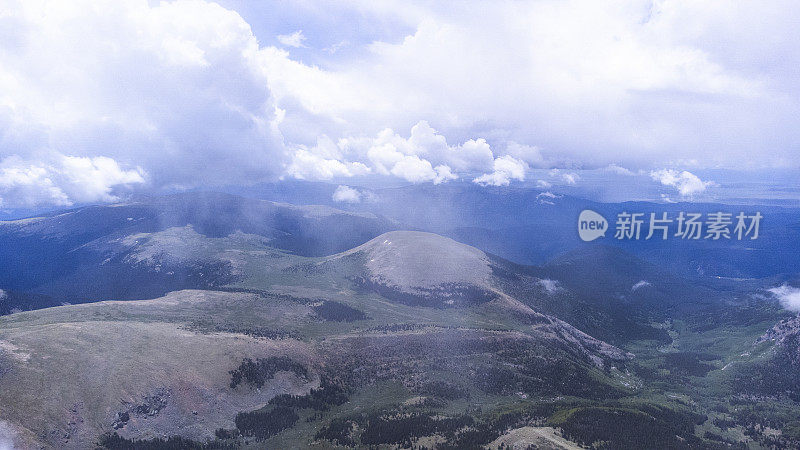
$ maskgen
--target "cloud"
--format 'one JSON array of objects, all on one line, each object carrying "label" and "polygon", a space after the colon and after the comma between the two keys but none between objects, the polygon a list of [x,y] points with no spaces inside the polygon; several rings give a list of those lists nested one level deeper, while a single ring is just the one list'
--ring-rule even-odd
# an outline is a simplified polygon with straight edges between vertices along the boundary
[{"label": "cloud", "polygon": [[608,172],[620,175],[631,176],[635,175],[634,172],[626,168],[613,163],[604,167],[602,170]]},{"label": "cloud", "polygon": [[282,116],[278,114],[263,63],[264,54],[250,28],[238,14],[213,3],[198,0],[154,3],[130,0],[110,1],[50,1],[32,2],[12,0],[0,15],[8,32],[0,36],[0,147],[14,154],[10,161],[7,153],[3,159],[6,203],[63,205],[78,201],[101,201],[115,198],[109,189],[122,182],[145,186],[133,173],[148,174],[148,188],[206,186],[271,179],[283,174],[287,160],[278,126]]},{"label": "cloud", "polygon": [[361,203],[361,193],[356,189],[343,185],[339,185],[332,195],[332,199],[336,202],[355,203]]},{"label": "cloud", "polygon": [[433,180],[434,184],[440,184],[449,181],[453,180],[458,179],[458,175],[454,174],[451,170],[449,166],[445,165],[439,165],[434,168],[436,172],[436,176]]},{"label": "cloud", "polygon": [[[457,179],[463,174],[491,170],[495,172],[484,176],[494,183],[508,184],[511,179],[524,180],[525,163],[507,155],[496,158],[491,146],[483,139],[469,139],[458,145],[452,145],[425,121],[420,121],[411,128],[409,137],[404,137],[388,128],[382,130],[374,137],[353,136],[341,138],[336,142],[325,136],[319,138],[314,146],[299,146],[295,152],[288,173],[299,178],[314,179],[327,179],[369,174],[391,176],[415,183],[431,182],[437,184]],[[323,171],[315,169],[321,165],[327,169]]]},{"label": "cloud", "polygon": [[277,38],[279,42],[285,46],[293,47],[295,48],[304,47],[306,46],[302,43],[307,39],[303,34],[302,30],[298,30],[293,33],[286,35],[278,35]]},{"label": "cloud", "polygon": [[371,169],[364,164],[359,162],[343,162],[333,158],[326,158],[306,149],[297,149],[287,170],[287,174],[299,179],[322,180],[330,180],[338,177],[342,177],[346,178],[361,175],[365,175],[370,173]]},{"label": "cloud", "polygon": [[367,190],[361,190],[345,185],[339,185],[333,194],[332,198],[335,202],[356,203],[364,202],[373,203],[379,200],[378,196],[374,192]]},{"label": "cloud", "polygon": [[549,294],[553,294],[563,289],[560,285],[558,281],[550,279],[539,279],[538,282],[545,290]]},{"label": "cloud", "polygon": [[536,183],[537,188],[546,189],[551,188],[553,184],[544,180],[537,180]]},{"label": "cloud", "polygon": [[647,287],[652,285],[651,283],[645,280],[641,280],[633,285],[631,289],[632,293],[644,287]]},{"label": "cloud", "polygon": [[800,288],[793,287],[785,284],[768,290],[771,293],[778,299],[785,309],[793,311],[800,311]]},{"label": "cloud", "polygon": [[433,167],[429,161],[422,159],[417,156],[404,156],[395,163],[391,170],[391,174],[411,182],[415,183],[431,181],[435,184],[439,184],[457,178],[451,171],[450,167],[443,165]]},{"label": "cloud", "polygon": [[[457,10],[428,2],[335,2],[298,10],[290,2],[270,5],[270,14],[255,14],[256,3],[233,3],[239,12],[209,1],[74,0],[10,1],[0,14],[5,32],[0,35],[0,148],[24,161],[31,186],[20,198],[63,205],[84,195],[67,192],[67,177],[51,155],[114,160],[121,170],[146,174],[146,183],[129,183],[142,189],[187,188],[259,182],[289,176],[314,180],[383,175],[414,182],[440,183],[458,177],[495,185],[520,179],[505,156],[532,168],[603,168],[650,171],[693,159],[696,167],[750,168],[800,167],[794,153],[800,139],[795,119],[800,113],[800,81],[797,77],[800,10],[787,0],[761,4],[747,1],[732,10],[726,3],[634,0],[605,4],[575,0],[463,2]],[[709,186],[676,174],[669,185],[690,195]],[[84,198],[109,198],[115,195],[114,179],[101,182]],[[284,35],[287,19],[302,13],[303,30]],[[314,37],[315,46],[295,55],[286,50],[304,46],[306,35]],[[328,136],[335,153],[318,145],[319,136]],[[573,185],[579,178],[567,171],[558,181]],[[61,176],[49,177],[51,165]]]},{"label": "cloud", "polygon": [[572,172],[564,172],[557,168],[553,168],[548,173],[550,177],[559,179],[563,182],[569,185],[575,185],[580,178],[579,174]]},{"label": "cloud", "polygon": [[650,177],[654,180],[659,182],[665,186],[669,186],[674,188],[684,197],[704,192],[707,187],[715,185],[710,181],[703,181],[698,177],[690,172],[686,171],[680,171],[669,169],[662,169],[655,171],[650,171]]},{"label": "cloud", "polygon": [[[799,13],[785,0],[762,8],[754,2],[732,11],[722,3],[626,1],[609,6],[574,0],[545,2],[464,2],[457,11],[421,2],[388,3],[377,6],[358,1],[359,10],[382,17],[400,17],[411,31],[399,36],[395,33],[353,45],[367,45],[364,56],[326,71],[313,66],[295,67],[291,73],[274,73],[275,79],[295,79],[298,71],[332,85],[324,91],[296,82],[280,95],[362,130],[401,129],[422,119],[434,125],[449,137],[477,134],[501,149],[514,142],[543,150],[552,161],[573,162],[581,166],[602,167],[611,163],[640,168],[662,167],[672,161],[694,159],[701,165],[741,168],[755,151],[760,156],[754,166],[796,165],[789,150],[800,138],[790,119],[800,111],[800,83],[790,75],[800,56],[793,43],[800,35],[795,26]],[[508,153],[534,167],[542,161],[532,154],[530,161],[512,150]],[[769,46],[762,43],[764,33],[773,36]],[[726,111],[724,121],[717,112]],[[736,36],[726,30],[737,29]]]},{"label": "cloud", "polygon": [[7,298],[7,294],[5,290],[1,289],[0,290],[0,301],[5,300]]},{"label": "cloud", "polygon": [[376,163],[382,172],[387,171],[384,160],[401,160],[403,156],[416,156],[426,159],[434,165],[443,165],[460,172],[483,170],[492,165],[494,160],[494,154],[489,144],[483,139],[470,139],[459,145],[453,146],[449,145],[444,136],[440,134],[425,121],[421,121],[411,127],[409,139],[404,138],[390,129],[384,129],[373,139],[343,139],[342,144],[344,151],[350,154],[365,154]]},{"label": "cloud", "polygon": [[141,168],[124,169],[113,159],[105,157],[85,157],[54,155],[47,163],[40,161],[26,161],[17,156],[12,156],[0,160],[0,205],[18,207],[35,207],[45,205],[69,206],[75,203],[106,202],[119,200],[114,191],[145,183],[145,175]]},{"label": "cloud", "polygon": [[539,203],[544,204],[551,205],[555,205],[554,200],[563,197],[560,195],[554,194],[551,192],[547,191],[539,193],[536,197]]},{"label": "cloud", "polygon": [[518,143],[514,141],[509,141],[506,147],[506,154],[514,157],[519,160],[523,161],[532,167],[540,168],[543,167],[547,167],[549,163],[545,161],[545,159],[542,155],[539,147],[528,145]]},{"label": "cloud", "polygon": [[500,186],[507,186],[513,178],[520,181],[524,180],[527,167],[523,161],[516,159],[511,156],[507,155],[494,159],[494,172],[485,174],[474,179],[473,182],[483,185]]},{"label": "cloud", "polygon": [[580,178],[579,174],[573,173],[565,173],[561,175],[563,181],[570,185],[575,185],[576,183]]}]

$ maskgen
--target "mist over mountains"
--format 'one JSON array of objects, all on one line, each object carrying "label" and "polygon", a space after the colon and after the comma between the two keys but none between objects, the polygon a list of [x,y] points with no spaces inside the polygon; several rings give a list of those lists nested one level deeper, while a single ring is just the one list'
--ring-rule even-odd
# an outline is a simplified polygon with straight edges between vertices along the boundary
[{"label": "mist over mountains", "polygon": [[372,196],[354,203],[335,201],[332,197],[336,187],[328,184],[297,181],[263,185],[238,189],[244,195],[299,204],[324,204],[353,212],[370,212],[397,220],[404,228],[429,231],[445,235],[522,264],[541,264],[562,253],[580,246],[575,223],[581,210],[590,209],[603,214],[612,224],[617,214],[624,211],[659,215],[666,213],[673,218],[681,211],[705,214],[720,211],[736,214],[742,211],[752,214],[759,210],[765,217],[761,226],[764,231],[758,240],[711,242],[705,240],[685,241],[678,239],[642,241],[617,241],[611,234],[601,242],[608,245],[619,246],[627,252],[686,276],[702,276],[740,278],[757,278],[800,271],[800,266],[794,256],[800,248],[800,224],[797,208],[762,205],[749,201],[747,205],[733,204],[688,202],[668,203],[637,202],[603,203],[547,190],[524,187],[483,187],[470,183],[449,183],[445,185],[418,185],[378,188],[358,188]]},{"label": "mist over mountains", "polygon": [[[68,446],[177,445],[170,435],[191,445],[281,446],[299,442],[361,446],[378,444],[405,447],[444,433],[439,448],[486,445],[496,442],[535,442],[556,448],[600,439],[624,447],[642,439],[638,432],[658,435],[652,441],[670,447],[711,447],[733,443],[742,430],[757,444],[794,442],[791,433],[778,438],[763,433],[765,424],[744,413],[763,407],[762,399],[782,407],[771,412],[770,424],[787,428],[799,394],[794,339],[799,330],[774,289],[796,283],[792,263],[759,259],[757,250],[789,256],[793,247],[771,248],[797,226],[794,211],[764,207],[763,241],[658,245],[642,242],[620,246],[613,238],[585,244],[577,239],[576,212],[589,207],[610,217],[617,208],[655,210],[665,205],[633,203],[619,206],[524,190],[477,190],[454,185],[443,190],[415,187],[375,190],[378,201],[345,205],[296,206],[297,193],[272,191],[272,201],[218,193],[186,193],[85,207],[0,223],[0,289],[0,349],[3,422],[20,445]],[[88,406],[71,380],[116,400]],[[650,417],[634,430],[607,425],[613,417],[639,418]],[[37,398],[33,390],[39,383],[61,387],[61,397]],[[102,382],[87,368],[99,365],[112,371],[114,381]],[[471,409],[472,399],[493,410],[489,415]],[[367,409],[362,415],[347,411],[348,401]],[[690,205],[696,210],[718,210],[725,205]],[[530,424],[538,426],[536,439],[528,436]],[[700,390],[693,403],[681,396]],[[171,342],[169,352],[158,350],[160,342]],[[204,398],[225,398],[219,407]]]},{"label": "mist over mountains", "polygon": [[[47,295],[57,291],[65,297],[95,299],[114,297],[113,289],[95,286],[118,279],[117,298],[142,298],[180,287],[223,285],[229,271],[223,262],[194,262],[205,270],[204,279],[188,280],[193,276],[180,266],[185,255],[175,257],[177,273],[165,278],[166,269],[156,276],[165,287],[150,292],[146,286],[154,283],[131,282],[138,276],[149,277],[141,269],[143,247],[158,255],[158,245],[185,246],[194,239],[230,239],[237,233],[261,240],[270,247],[303,256],[323,256],[350,249],[388,230],[419,230],[441,234],[518,264],[545,264],[573,251],[583,252],[596,246],[579,241],[576,230],[576,218],[581,209],[594,209],[612,220],[621,211],[668,213],[726,211],[741,207],[711,204],[654,204],[637,202],[606,204],[541,191],[507,188],[488,189],[462,185],[392,188],[371,191],[376,199],[358,203],[339,203],[330,198],[331,185],[303,184],[295,191],[289,185],[260,193],[267,201],[216,193],[188,193],[157,197],[145,197],[122,204],[92,206],[0,223],[1,260],[0,285],[6,290],[29,291]],[[613,247],[679,276],[697,279],[722,278],[788,280],[800,270],[800,262],[794,256],[800,249],[800,224],[796,210],[772,207],[748,207],[765,215],[759,240],[687,241],[679,239],[636,241],[614,239],[611,234],[596,243]],[[84,294],[65,294],[64,285],[85,286]],[[325,206],[295,206],[285,201],[300,203],[328,199]],[[597,260],[595,270],[608,270],[602,260]],[[626,271],[633,270],[636,263],[627,264]],[[90,289],[101,289],[92,295]]]}]

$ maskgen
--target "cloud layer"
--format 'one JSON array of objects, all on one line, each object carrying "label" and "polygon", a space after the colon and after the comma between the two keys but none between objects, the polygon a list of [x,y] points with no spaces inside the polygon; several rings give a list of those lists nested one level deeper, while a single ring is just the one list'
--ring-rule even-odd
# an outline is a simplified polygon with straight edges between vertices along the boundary
[{"label": "cloud layer", "polygon": [[[657,182],[689,198],[711,185],[684,169],[798,167],[800,83],[795,71],[800,61],[800,10],[790,1],[703,2],[622,0],[604,3],[576,0],[461,2],[459,9],[422,1],[352,2],[297,6],[284,3],[266,4],[273,17],[293,17],[290,28],[266,17],[255,3],[191,0],[155,3],[142,0],[7,0],[0,9],[0,197],[4,206],[60,205],[113,199],[128,189],[188,188],[270,180],[285,176],[321,180],[385,176],[417,183],[467,179],[483,185],[504,185],[527,179],[532,168],[562,168],[553,179],[570,185],[581,181],[573,169],[610,167],[617,175],[642,170]],[[360,31],[341,31],[352,20]]]},{"label": "cloud layer", "polygon": [[[352,134],[383,128],[402,129],[423,118],[447,136],[458,136],[506,142],[512,141],[535,147],[556,161],[601,167],[613,163],[650,169],[683,165],[745,168],[750,166],[793,165],[792,150],[799,138],[790,118],[798,112],[798,79],[789,73],[800,60],[796,46],[798,13],[789,2],[741,2],[734,8],[725,2],[635,1],[596,2],[547,0],[538,2],[465,2],[458,10],[408,3],[361,7],[366,10],[403,11],[412,32],[402,37],[370,43],[364,57],[328,71],[300,64],[274,73],[284,86],[280,95],[316,112],[328,111]],[[322,92],[297,79],[315,80],[336,87]],[[288,121],[305,119],[287,115]]]},{"label": "cloud layer", "polygon": [[470,140],[458,145],[449,145],[445,138],[423,120],[411,127],[410,136],[406,138],[388,128],[381,131],[374,137],[350,137],[334,142],[326,136],[319,138],[314,146],[301,146],[295,151],[287,173],[301,179],[329,179],[373,174],[396,177],[412,183],[429,182],[438,184],[459,178],[459,173],[468,176],[491,170],[473,179],[477,183],[487,185],[508,185],[511,179],[524,180],[527,163],[508,155],[495,157],[495,153],[485,139]]},{"label": "cloud layer", "polygon": [[6,205],[57,204],[110,200],[116,185],[144,182],[144,174],[154,186],[187,186],[230,182],[234,179],[263,179],[280,173],[284,150],[275,124],[278,118],[257,42],[246,22],[237,14],[212,3],[197,1],[162,3],[152,7],[143,1],[12,1],[0,10],[4,31],[0,39],[0,195]]}]

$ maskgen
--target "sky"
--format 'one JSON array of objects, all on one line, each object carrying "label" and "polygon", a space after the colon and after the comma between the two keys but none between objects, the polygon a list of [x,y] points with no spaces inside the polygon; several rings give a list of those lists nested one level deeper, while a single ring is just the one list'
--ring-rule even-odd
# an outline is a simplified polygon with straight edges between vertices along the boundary
[{"label": "sky", "polygon": [[[0,0],[0,208],[58,207],[84,203],[114,201],[130,193],[203,188],[291,179],[323,181],[344,185],[389,182],[441,184],[461,180],[484,186],[581,187],[590,193],[598,178],[644,186],[649,199],[665,201],[707,199],[741,179],[770,182],[775,171],[796,188],[800,165],[800,74],[800,9],[790,1],[640,0],[598,2],[565,0],[474,2],[357,1],[313,2],[90,0]],[[341,198],[356,195],[343,189]]]}]

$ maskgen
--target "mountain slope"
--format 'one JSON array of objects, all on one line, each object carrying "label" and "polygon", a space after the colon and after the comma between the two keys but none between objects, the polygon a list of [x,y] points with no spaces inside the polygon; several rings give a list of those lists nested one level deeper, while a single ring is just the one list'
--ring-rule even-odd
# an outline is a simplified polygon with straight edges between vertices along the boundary
[{"label": "mountain slope", "polygon": [[435,186],[420,184],[370,190],[379,201],[345,205],[331,201],[331,195],[336,186],[322,183],[295,182],[256,186],[247,191],[250,195],[273,200],[306,203],[332,204],[351,211],[371,212],[398,220],[404,229],[417,229],[441,234],[520,264],[542,264],[562,253],[583,246],[575,230],[576,220],[582,209],[597,211],[612,223],[617,214],[623,211],[660,214],[667,212],[672,219],[682,212],[711,213],[721,211],[736,214],[741,211],[762,213],[761,233],[757,240],[699,240],[631,241],[606,238],[604,242],[680,275],[697,278],[718,276],[741,278],[764,277],[800,271],[800,261],[796,257],[800,247],[800,209],[770,206],[773,201],[764,201],[764,205],[719,204],[687,202],[669,203],[638,202],[604,203],[574,196],[581,195],[581,187],[560,187],[553,191],[516,186],[484,187],[465,180]]},{"label": "mountain slope", "polygon": [[[397,303],[439,308],[463,307],[472,305],[504,303],[556,317],[597,338],[617,344],[632,339],[652,339],[669,342],[670,338],[664,331],[651,327],[650,321],[665,318],[661,307],[654,316],[645,310],[646,304],[663,302],[666,295],[660,290],[662,285],[678,279],[654,270],[647,271],[650,266],[617,249],[609,248],[614,256],[605,260],[608,267],[594,271],[588,269],[592,264],[604,262],[577,254],[542,267],[517,265],[448,238],[429,233],[396,231],[384,234],[352,250],[329,257],[313,265],[312,276],[332,272],[352,281],[360,289],[376,293]],[[613,277],[607,289],[602,288],[606,274],[603,270],[610,272],[623,271]],[[651,280],[646,287],[651,289],[631,288],[645,276]],[[686,299],[669,297],[669,303],[681,303]],[[620,292],[628,295],[630,299],[619,299]],[[687,282],[683,285],[688,291],[694,287]]]},{"label": "mountain slope", "polygon": [[486,254],[477,249],[431,233],[413,232],[388,232],[344,254],[363,253],[367,260],[366,267],[373,281],[411,292],[435,288],[443,285],[464,284],[486,285],[491,275],[491,263]]},{"label": "mountain slope", "polygon": [[[714,290],[663,272],[615,249],[586,246],[545,266],[520,266],[437,234],[392,230],[331,256],[306,256],[275,246],[282,242],[263,229],[240,227],[211,231],[209,221],[166,221],[166,228],[92,231],[92,226],[74,224],[83,244],[69,250],[92,256],[84,266],[38,287],[56,292],[89,285],[96,297],[116,281],[120,292],[141,280],[130,292],[144,293],[144,287],[182,289],[167,281],[180,270],[202,279],[206,290],[181,290],[150,300],[96,302],[0,316],[0,430],[11,428],[25,446],[64,447],[156,445],[168,432],[199,443],[257,448],[436,445],[446,449],[485,446],[511,430],[542,423],[567,430],[571,439],[590,443],[601,438],[622,446],[643,432],[667,448],[699,447],[722,440],[695,431],[712,412],[722,421],[727,410],[709,395],[708,380],[727,377],[725,366],[772,315],[767,309],[756,322],[730,322],[741,310],[725,291],[705,302],[717,309],[700,309],[718,320],[694,319],[678,307]],[[636,424],[635,434],[620,434],[619,416]],[[302,210],[312,221],[331,212]],[[704,394],[694,403],[683,399],[692,390]],[[63,243],[73,236],[50,233]],[[102,275],[105,284],[96,282],[89,274]],[[216,264],[225,270],[209,271]]]},{"label": "mountain slope", "polygon": [[[563,321],[535,310],[496,288],[494,271],[498,260],[475,249],[437,235],[413,232],[389,232],[350,250],[328,257],[308,258],[269,248],[264,237],[241,233],[214,239],[186,227],[129,236],[118,242],[118,256],[150,265],[184,264],[206,255],[227,255],[239,277],[220,291],[179,291],[154,300],[95,302],[14,314],[0,318],[0,403],[4,404],[0,419],[41,446],[81,448],[104,439],[150,440],[170,433],[200,442],[218,438],[215,429],[238,445],[255,436],[281,448],[280,440],[297,433],[292,442],[311,442],[320,438],[308,430],[322,414],[326,427],[333,423],[324,410],[342,414],[344,398],[386,414],[418,397],[430,399],[413,412],[421,414],[433,407],[446,417],[455,417],[448,404],[481,395],[496,398],[573,396],[594,399],[617,398],[630,392],[612,366],[624,364],[632,355],[586,334]],[[247,425],[253,421],[276,420],[278,410],[282,417],[303,417],[284,433]],[[391,386],[398,391],[387,404],[384,395],[363,394]],[[399,301],[387,291],[416,297],[429,303]],[[317,411],[313,395],[329,397]],[[359,424],[368,442],[371,421]],[[39,395],[42,384],[60,395]],[[275,395],[294,394],[306,400],[295,400]],[[153,249],[174,248],[167,255]]]},{"label": "mountain slope", "polygon": [[[159,437],[165,434],[176,434],[195,439],[205,439],[217,428],[231,426],[234,416],[240,411],[258,408],[276,395],[284,393],[303,394],[320,383],[310,372],[301,376],[289,373],[279,374],[258,391],[229,389],[230,374],[243,360],[286,356],[311,368],[314,360],[308,345],[296,340],[269,339],[232,332],[214,333],[186,327],[204,311],[227,303],[243,308],[249,307],[248,294],[185,292],[160,299],[137,302],[105,302],[48,309],[5,317],[0,328],[0,402],[3,406],[2,419],[11,424],[23,435],[34,436],[43,444],[57,448],[86,448],[97,442],[101,433],[114,430],[137,437]],[[36,392],[47,385],[46,396]]]},{"label": "mountain slope", "polygon": [[0,223],[0,289],[31,291],[58,296],[65,301],[81,301],[111,298],[147,298],[176,289],[195,287],[211,287],[231,280],[231,268],[223,261],[210,260],[180,261],[156,272],[148,262],[154,258],[139,258],[139,243],[158,244],[158,240],[177,245],[149,250],[151,255],[167,254],[186,244],[198,241],[195,237],[222,239],[240,233],[258,237],[271,248],[306,256],[326,255],[351,248],[393,227],[389,221],[370,214],[350,213],[327,207],[302,207],[212,193],[187,193],[113,205],[88,207],[47,216]]},{"label": "mountain slope", "polygon": [[[312,299],[279,294],[238,292],[182,291],[154,300],[99,302],[14,314],[0,318],[0,404],[5,405],[0,416],[20,436],[35,437],[35,444],[58,448],[84,448],[116,432],[123,439],[147,440],[173,434],[200,442],[215,438],[214,430],[223,429],[229,434],[279,439],[285,434],[272,432],[263,435],[248,426],[245,418],[281,408],[272,400],[279,394],[313,395],[312,387],[334,396],[323,410],[341,411],[339,398],[353,396],[359,404],[389,410],[420,396],[433,399],[426,408],[473,395],[512,396],[517,392],[538,396],[572,395],[593,398],[619,397],[626,389],[608,373],[608,367],[629,358],[619,349],[589,337],[565,323],[522,307],[498,302],[479,310],[469,306],[456,315],[434,308],[435,313],[420,311],[418,306],[395,306],[372,295],[342,297],[335,291],[317,292],[323,296]],[[305,429],[321,419],[315,409],[300,403],[290,409],[308,421],[290,425],[293,445],[317,439]],[[384,395],[364,398],[362,393],[386,385],[401,390],[396,404],[384,404]],[[59,395],[41,395],[41,385]],[[461,373],[465,377],[453,380],[447,373]],[[492,317],[488,323],[477,317]]]}]

